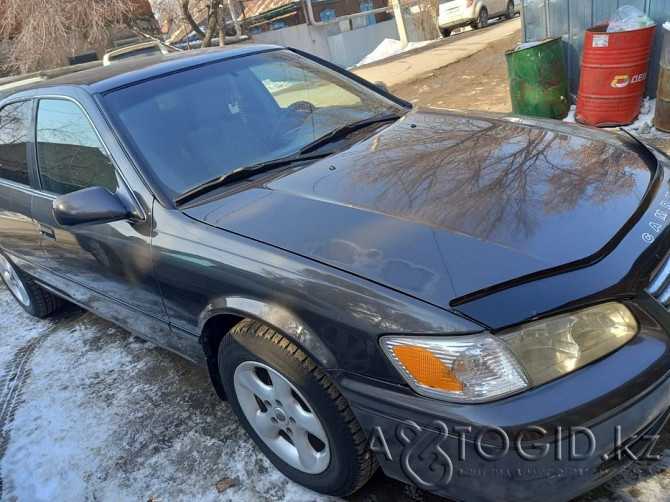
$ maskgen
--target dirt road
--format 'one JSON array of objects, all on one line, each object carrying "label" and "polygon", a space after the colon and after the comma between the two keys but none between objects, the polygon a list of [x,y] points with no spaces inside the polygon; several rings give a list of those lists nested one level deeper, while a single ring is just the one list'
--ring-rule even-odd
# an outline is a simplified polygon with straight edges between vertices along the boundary
[{"label": "dirt road", "polygon": [[520,40],[520,28],[510,34],[490,43],[484,50],[455,63],[419,77],[411,82],[389,87],[391,91],[401,97],[417,105],[461,109],[475,109],[500,112],[511,111],[511,105],[506,63],[504,54],[505,50],[515,47]]}]

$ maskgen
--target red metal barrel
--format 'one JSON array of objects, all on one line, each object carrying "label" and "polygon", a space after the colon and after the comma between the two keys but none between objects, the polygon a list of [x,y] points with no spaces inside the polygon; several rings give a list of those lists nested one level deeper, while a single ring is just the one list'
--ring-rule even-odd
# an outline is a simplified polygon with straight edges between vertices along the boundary
[{"label": "red metal barrel", "polygon": [[592,26],[586,30],[575,120],[583,123],[598,126],[626,125],[632,123],[639,113],[646,83],[648,67],[652,46],[655,26],[629,31],[606,33],[607,25]]}]

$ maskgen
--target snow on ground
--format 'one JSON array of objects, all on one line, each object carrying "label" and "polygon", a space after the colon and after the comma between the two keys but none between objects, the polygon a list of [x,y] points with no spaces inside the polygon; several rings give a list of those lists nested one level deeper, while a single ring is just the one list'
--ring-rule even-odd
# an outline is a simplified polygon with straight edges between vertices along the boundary
[{"label": "snow on ground", "polygon": [[386,38],[369,54],[351,68],[354,68],[365,64],[369,64],[416,48],[422,47],[436,41],[414,42],[409,42],[407,46],[403,48],[402,43],[398,40]]},{"label": "snow on ground", "polygon": [[17,348],[40,336],[46,330],[51,326],[51,322],[47,321],[37,320],[26,315],[12,315],[18,312],[17,303],[4,287],[1,280],[0,281],[0,312],[0,335],[11,333],[11,343],[7,343],[6,336],[2,338],[2,342],[0,345],[0,368],[5,368],[13,359]]},{"label": "snow on ground", "polygon": [[651,99],[645,97],[641,106],[640,113],[634,123],[628,126],[624,126],[623,128],[631,132],[645,135],[660,136],[667,137],[668,133],[660,131],[654,127],[652,122],[654,117],[655,111],[656,99]]},{"label": "snow on ground", "polygon": [[[2,438],[0,445],[1,499],[33,502],[67,500],[218,500],[253,501],[267,499],[292,501],[315,500],[317,495],[285,479],[257,449],[239,425],[229,406],[214,395],[206,373],[193,365],[92,315],[70,306],[51,320],[33,320],[20,309],[4,286],[0,285],[0,399]],[[235,479],[236,485],[220,495],[214,485],[225,476]]]},{"label": "snow on ground", "polygon": [[576,123],[575,115],[576,109],[576,105],[572,105],[569,111],[567,116],[563,120],[564,122],[575,123]]}]

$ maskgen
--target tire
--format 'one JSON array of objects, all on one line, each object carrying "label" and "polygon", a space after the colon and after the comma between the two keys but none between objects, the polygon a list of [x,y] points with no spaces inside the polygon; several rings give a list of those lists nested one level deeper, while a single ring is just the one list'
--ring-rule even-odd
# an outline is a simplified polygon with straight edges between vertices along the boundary
[{"label": "tire", "polygon": [[37,317],[43,317],[57,310],[64,302],[61,298],[56,296],[45,290],[40,286],[28,275],[23,272],[17,267],[4,255],[0,253],[0,275],[10,292],[25,311],[31,315]]},{"label": "tire", "polygon": [[510,0],[507,4],[505,14],[505,18],[507,19],[511,19],[513,18],[515,14],[514,9],[514,2]]},{"label": "tire", "polygon": [[347,402],[326,374],[310,358],[283,336],[261,324],[247,319],[235,326],[222,341],[218,350],[218,367],[225,391],[232,407],[246,431],[277,469],[290,479],[314,491],[333,496],[346,496],[361,488],[374,473],[378,465],[374,456],[370,451],[366,437]]},{"label": "tire", "polygon": [[473,27],[473,28],[477,29],[481,29],[487,26],[488,22],[488,12],[486,8],[482,7],[480,10],[476,23]]},{"label": "tire", "polygon": [[442,34],[443,37],[446,38],[450,36],[451,34],[451,29],[447,28],[445,28],[440,30]]}]

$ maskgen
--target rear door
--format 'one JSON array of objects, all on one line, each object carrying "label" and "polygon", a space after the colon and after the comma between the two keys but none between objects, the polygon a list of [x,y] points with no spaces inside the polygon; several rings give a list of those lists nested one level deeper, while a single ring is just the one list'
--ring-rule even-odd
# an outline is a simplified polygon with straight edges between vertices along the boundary
[{"label": "rear door", "polygon": [[458,23],[464,19],[465,13],[465,0],[440,0],[438,8],[438,23],[440,26]]},{"label": "rear door", "polygon": [[[155,279],[150,251],[151,227],[150,202],[138,203],[139,193],[129,187],[84,108],[71,98],[41,98],[36,104],[35,161],[40,189],[33,199],[33,215],[38,226],[41,245],[44,251],[44,266],[52,273],[49,281],[98,314],[177,352],[182,348],[170,334],[168,319]],[[58,196],[93,186],[101,186],[125,200],[133,200],[135,205],[149,209],[143,217],[109,223],[77,227],[62,227],[55,220],[53,213],[53,202]]]},{"label": "rear door", "polygon": [[31,216],[31,202],[34,191],[31,187],[28,163],[28,146],[30,133],[29,126],[31,118],[32,100],[11,102],[0,109],[0,249],[14,262],[27,272],[34,274],[35,257],[40,258],[42,253],[39,243],[36,224]]}]

